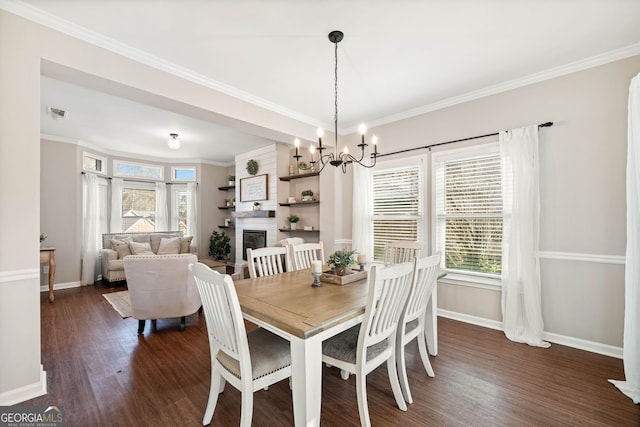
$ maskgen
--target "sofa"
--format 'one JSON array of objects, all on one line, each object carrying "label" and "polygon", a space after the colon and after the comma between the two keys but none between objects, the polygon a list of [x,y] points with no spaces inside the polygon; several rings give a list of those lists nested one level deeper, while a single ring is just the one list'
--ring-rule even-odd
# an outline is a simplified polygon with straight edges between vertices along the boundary
[{"label": "sofa", "polygon": [[[114,282],[126,280],[123,259],[125,256],[134,254],[145,255],[197,253],[197,247],[192,244],[192,236],[183,237],[181,231],[168,231],[166,232],[113,233],[106,233],[102,235],[102,249],[101,253],[102,271],[102,278],[103,282]],[[163,238],[167,240],[162,241]]]}]

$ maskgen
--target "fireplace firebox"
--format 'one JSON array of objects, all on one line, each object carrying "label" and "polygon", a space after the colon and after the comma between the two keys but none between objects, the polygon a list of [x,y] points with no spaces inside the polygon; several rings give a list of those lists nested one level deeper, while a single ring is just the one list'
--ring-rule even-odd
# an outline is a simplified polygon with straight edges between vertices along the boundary
[{"label": "fireplace firebox", "polygon": [[247,261],[246,249],[249,248],[254,249],[266,247],[267,230],[249,230],[245,229],[243,232],[243,243],[242,256],[243,260]]}]

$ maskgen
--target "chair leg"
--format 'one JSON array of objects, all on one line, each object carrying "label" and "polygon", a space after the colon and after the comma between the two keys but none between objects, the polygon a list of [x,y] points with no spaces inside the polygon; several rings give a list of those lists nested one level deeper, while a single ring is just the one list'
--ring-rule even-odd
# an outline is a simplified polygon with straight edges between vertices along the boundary
[{"label": "chair leg", "polygon": [[428,376],[433,378],[435,375],[434,371],[430,363],[427,347],[426,339],[424,334],[419,334],[417,338],[418,342],[419,352],[424,366]]},{"label": "chair leg", "polygon": [[143,334],[145,326],[146,321],[144,320],[139,320],[138,325],[138,329],[137,334],[139,335]]},{"label": "chair leg", "polygon": [[203,420],[203,425],[207,425],[210,424],[216,406],[219,393],[222,393],[222,390],[220,389],[222,376],[221,376],[218,367],[214,365],[211,372],[211,382],[208,401]]},{"label": "chair leg", "polygon": [[186,327],[186,316],[182,316],[181,319],[180,327],[180,331],[184,331]]},{"label": "chair leg", "polygon": [[371,426],[368,408],[367,396],[366,385],[366,376],[359,371],[356,375],[356,386],[358,406],[360,421],[362,427],[369,427]]},{"label": "chair leg", "polygon": [[402,393],[398,379],[396,367],[395,355],[392,355],[387,361],[387,366],[388,374],[394,396],[397,404],[399,408],[403,411],[407,411],[407,406]]},{"label": "chair leg", "polygon": [[342,369],[340,371],[341,378],[344,380],[348,380],[349,376],[349,371]]},{"label": "chair leg", "polygon": [[396,361],[399,380],[400,385],[403,396],[405,401],[410,404],[413,403],[412,396],[409,387],[406,369],[405,352],[405,347],[400,341],[397,345]]},{"label": "chair leg", "polygon": [[253,392],[250,387],[245,387],[245,389],[241,392],[242,396],[241,418],[240,427],[251,427],[252,420],[253,404]]}]

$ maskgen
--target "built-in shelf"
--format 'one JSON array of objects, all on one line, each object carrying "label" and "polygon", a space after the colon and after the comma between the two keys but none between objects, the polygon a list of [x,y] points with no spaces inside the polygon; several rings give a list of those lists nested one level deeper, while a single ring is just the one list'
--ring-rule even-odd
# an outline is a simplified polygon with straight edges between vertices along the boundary
[{"label": "built-in shelf", "polygon": [[235,185],[231,186],[222,186],[218,187],[218,190],[223,191],[227,191],[233,189],[235,189]]},{"label": "built-in shelf", "polygon": [[218,228],[220,228],[227,229],[232,227],[230,226],[229,226],[219,225]]},{"label": "built-in shelf", "polygon": [[235,209],[235,206],[219,206],[218,209],[224,210]]},{"label": "built-in shelf", "polygon": [[321,173],[319,172],[310,172],[312,173],[297,174],[286,176],[279,177],[280,182],[281,181],[291,181],[291,180],[304,178],[317,176]]},{"label": "built-in shelf", "polygon": [[259,210],[255,211],[251,211],[240,211],[232,212],[232,217],[237,218],[272,218],[276,216],[276,210]]},{"label": "built-in shelf", "polygon": [[317,229],[310,230],[298,229],[294,230],[286,228],[279,228],[279,231],[282,232],[304,232],[308,233],[315,232],[319,232],[319,230]]},{"label": "built-in shelf", "polygon": [[280,206],[291,206],[310,205],[315,205],[320,203],[319,200],[316,200],[312,201],[304,201],[292,203],[279,203]]}]

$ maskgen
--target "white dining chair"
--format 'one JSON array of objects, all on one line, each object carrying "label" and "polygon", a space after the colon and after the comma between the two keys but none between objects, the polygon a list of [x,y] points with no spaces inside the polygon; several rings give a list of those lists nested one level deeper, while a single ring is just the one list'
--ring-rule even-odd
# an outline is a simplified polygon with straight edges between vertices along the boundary
[{"label": "white dining chair", "polygon": [[296,245],[288,244],[290,265],[286,266],[288,271],[292,271],[310,268],[312,267],[312,261],[318,260],[322,261],[323,266],[325,262],[323,243],[321,241],[317,243],[305,243]]},{"label": "white dining chair", "polygon": [[[268,247],[255,249],[247,248],[247,259],[249,274],[250,278],[262,277],[285,272],[284,265],[290,265],[288,248],[283,246],[284,247]],[[285,261],[283,262],[283,257]]]},{"label": "white dining chair", "polygon": [[413,402],[408,382],[406,369],[405,350],[406,345],[417,338],[420,356],[424,367],[429,377],[434,377],[434,372],[429,360],[425,335],[425,313],[428,302],[435,288],[439,269],[440,253],[428,257],[414,259],[414,267],[413,282],[410,293],[399,321],[396,339],[396,362],[398,366],[399,380],[404,398],[409,403]]},{"label": "white dining chair", "polygon": [[366,387],[366,375],[386,361],[388,374],[395,400],[401,410],[406,411],[407,407],[401,391],[396,369],[395,338],[399,319],[409,293],[413,274],[413,263],[404,263],[384,268],[372,267],[369,273],[369,287],[364,316],[362,323],[324,341],[322,361],[356,376],[356,385],[359,413],[362,426],[370,426]]},{"label": "white dining chair", "polygon": [[385,265],[409,262],[413,260],[413,258],[420,258],[423,247],[422,243],[417,241],[403,240],[398,240],[396,241],[390,241],[385,244],[384,259]]},{"label": "white dining chair", "polygon": [[203,425],[208,425],[212,420],[218,397],[228,382],[242,393],[241,426],[248,427],[252,424],[253,402],[253,393],[291,376],[290,346],[288,341],[262,328],[257,328],[247,334],[244,324],[240,306],[233,281],[229,275],[223,275],[201,263],[190,264],[203,305],[210,347],[211,361],[211,380],[208,401],[203,420]]}]

